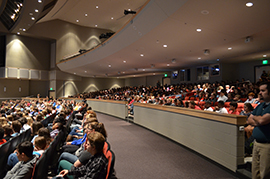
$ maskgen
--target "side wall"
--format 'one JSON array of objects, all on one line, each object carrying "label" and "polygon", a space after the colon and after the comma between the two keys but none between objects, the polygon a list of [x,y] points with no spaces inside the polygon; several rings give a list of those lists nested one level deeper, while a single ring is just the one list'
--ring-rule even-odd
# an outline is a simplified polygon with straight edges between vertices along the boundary
[{"label": "side wall", "polygon": [[6,67],[26,68],[27,69],[49,70],[50,68],[50,58],[51,42],[47,40],[44,40],[27,37],[23,36],[13,35],[6,35]]}]

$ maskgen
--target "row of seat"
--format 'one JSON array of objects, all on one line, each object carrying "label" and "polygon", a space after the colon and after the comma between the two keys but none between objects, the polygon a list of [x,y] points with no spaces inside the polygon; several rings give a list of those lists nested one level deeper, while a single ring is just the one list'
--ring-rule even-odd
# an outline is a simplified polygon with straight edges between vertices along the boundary
[{"label": "row of seat", "polygon": [[0,162],[0,169],[1,167],[0,174],[0,178],[3,178],[6,172],[4,169],[6,168],[8,157],[11,153],[13,153],[17,146],[19,144],[24,141],[30,141],[31,139],[31,129],[29,129],[26,131],[21,133],[17,136],[11,139],[5,143],[1,145],[0,146],[0,155],[1,153]]}]

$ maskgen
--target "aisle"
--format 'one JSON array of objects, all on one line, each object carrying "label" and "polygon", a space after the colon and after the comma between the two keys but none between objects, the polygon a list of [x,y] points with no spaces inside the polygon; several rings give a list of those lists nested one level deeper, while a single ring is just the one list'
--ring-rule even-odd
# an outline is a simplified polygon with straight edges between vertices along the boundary
[{"label": "aisle", "polygon": [[98,120],[104,124],[108,134],[108,141],[111,145],[111,149],[115,152],[116,158],[115,168],[119,179],[181,179],[236,179],[237,177],[219,167],[194,153],[173,142],[172,141],[146,129],[136,125],[114,117],[99,113],[97,113]]}]

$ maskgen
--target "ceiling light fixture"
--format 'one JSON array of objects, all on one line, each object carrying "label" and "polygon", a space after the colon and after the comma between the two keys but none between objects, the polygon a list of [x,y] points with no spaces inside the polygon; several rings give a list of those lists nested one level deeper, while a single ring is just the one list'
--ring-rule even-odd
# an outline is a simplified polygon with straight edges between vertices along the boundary
[{"label": "ceiling light fixture", "polygon": [[98,25],[95,25],[96,28]]},{"label": "ceiling light fixture", "polygon": [[37,9],[35,9],[35,12],[39,12],[39,10]]},{"label": "ceiling light fixture", "polygon": [[38,3],[42,3],[42,0],[38,0]]},{"label": "ceiling light fixture", "polygon": [[248,7],[252,7],[253,5],[253,3],[251,2],[247,2],[246,5]]},{"label": "ceiling light fixture", "polygon": [[78,18],[76,21],[77,22],[79,22]]},{"label": "ceiling light fixture", "polygon": [[86,18],[88,15],[89,14],[85,14]]},{"label": "ceiling light fixture", "polygon": [[199,28],[195,30],[198,32],[201,32],[203,30]]},{"label": "ceiling light fixture", "polygon": [[111,68],[111,65],[109,63],[108,67]]},{"label": "ceiling light fixture", "polygon": [[20,35],[20,32],[17,32],[18,35]]},{"label": "ceiling light fixture", "polygon": [[126,63],[126,61],[123,61],[123,63]]},{"label": "ceiling light fixture", "polygon": [[141,54],[139,55],[143,57],[144,55],[145,54]]},{"label": "ceiling light fixture", "polygon": [[229,47],[228,50],[232,50],[232,47]]},{"label": "ceiling light fixture", "polygon": [[263,57],[267,57],[267,55],[263,55]]},{"label": "ceiling light fixture", "polygon": [[142,70],[145,71],[145,69]]},{"label": "ceiling light fixture", "polygon": [[202,57],[198,57],[199,61],[201,58]]},{"label": "ceiling light fixture", "polygon": [[176,59],[172,59],[171,63],[172,61],[172,63],[176,63]]},{"label": "ceiling light fixture", "polygon": [[33,17],[31,17],[31,20],[35,20],[35,18]]},{"label": "ceiling light fixture", "polygon": [[24,31],[26,31],[26,29],[21,29]]},{"label": "ceiling light fixture", "polygon": [[136,14],[136,11],[132,11],[131,9],[127,9],[129,10],[124,10],[124,15],[132,14]]},{"label": "ceiling light fixture", "polygon": [[111,17],[112,20],[115,18]]},{"label": "ceiling light fixture", "polygon": [[96,8],[99,8],[97,5]]},{"label": "ceiling light fixture", "polygon": [[170,64],[167,64],[167,66],[170,66]]},{"label": "ceiling light fixture", "polygon": [[122,73],[125,74],[125,72]]},{"label": "ceiling light fixture", "polygon": [[166,46],[168,45],[163,45],[164,48],[168,47]]}]

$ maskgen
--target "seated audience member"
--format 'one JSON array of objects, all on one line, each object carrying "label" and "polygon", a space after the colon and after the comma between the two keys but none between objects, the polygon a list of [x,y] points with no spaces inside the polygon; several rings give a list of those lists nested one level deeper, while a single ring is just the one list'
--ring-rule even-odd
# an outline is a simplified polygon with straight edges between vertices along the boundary
[{"label": "seated audience member", "polygon": [[3,127],[5,132],[4,133],[4,138],[7,142],[8,141],[12,138],[11,134],[13,134],[13,131],[11,126],[7,125],[6,125],[4,126]]},{"label": "seated audience member", "polygon": [[12,125],[12,128],[14,132],[11,136],[14,137],[18,136],[20,133],[20,131],[22,127],[21,123],[17,120],[15,121],[13,121],[11,127]]},{"label": "seated audience member", "polygon": [[228,93],[228,100],[227,98],[226,102],[233,102],[234,100],[234,93]]},{"label": "seated audience member", "polygon": [[185,103],[185,107],[184,105],[185,108],[189,108],[189,102],[187,100]]},{"label": "seated audience member", "polygon": [[239,111],[236,110],[238,106],[239,105],[235,102],[231,102],[230,104],[230,108],[228,113],[231,114],[239,115]]},{"label": "seated audience member", "polygon": [[38,132],[40,128],[44,127],[42,123],[40,122],[33,122],[31,129],[31,133],[32,131],[31,136],[33,137],[31,142],[33,143],[35,138],[38,136]]},{"label": "seated audience member", "polygon": [[190,109],[202,110],[201,109],[199,106],[198,107],[194,101],[190,101],[189,106]]},{"label": "seated audience member", "polygon": [[63,124],[59,122],[57,122],[52,126],[52,130],[54,130],[50,132],[50,135],[52,139],[56,139],[55,138],[62,129],[63,128]]},{"label": "seated audience member", "polygon": [[241,100],[241,96],[239,95],[235,95],[234,100],[235,102],[239,103],[243,103]]},{"label": "seated audience member", "polygon": [[[39,136],[35,138],[34,143],[33,142],[34,148],[33,155],[37,155],[38,157],[38,158],[42,155],[44,151],[47,147],[47,142],[45,138],[46,137],[40,136]],[[17,156],[16,151],[15,149],[15,153],[11,153],[8,158],[7,164],[7,168],[8,170],[14,167],[19,161],[18,157]]]},{"label": "seated audience member", "polygon": [[218,107],[217,105],[214,111],[218,113],[227,114],[228,114],[228,112],[226,108],[224,106],[224,102],[222,101],[218,101]]},{"label": "seated audience member", "polygon": [[7,119],[4,117],[0,117],[0,125],[3,126],[7,124],[8,124]]},{"label": "seated audience member", "polygon": [[211,106],[211,102],[210,101],[206,101],[205,104],[204,112],[205,111],[212,111],[213,113],[213,110]]},{"label": "seated audience member", "polygon": [[220,91],[220,95],[217,101],[221,101],[226,102],[226,100],[229,98],[224,94],[226,93],[224,89]]},{"label": "seated audience member", "polygon": [[34,143],[34,148],[33,155],[38,155],[40,158],[46,149],[48,147],[46,138],[43,136],[39,136],[35,138]]},{"label": "seated audience member", "polygon": [[254,103],[255,101],[255,97],[254,99],[255,94],[252,92],[251,91],[248,95],[248,99],[243,103]]},{"label": "seated audience member", "polygon": [[216,94],[215,93],[211,93],[210,98],[209,96],[209,101],[214,104],[217,100],[216,98]]},{"label": "seated audience member", "polygon": [[30,179],[32,175],[33,168],[37,160],[37,156],[35,155],[33,155],[33,148],[34,148],[32,143],[28,141],[24,141],[26,142],[23,142],[17,146],[16,151],[17,158],[19,159],[19,162],[9,171],[8,172],[4,178],[5,179],[18,179],[16,178]]},{"label": "seated audience member", "polygon": [[240,113],[240,115],[243,115],[249,117],[249,116],[254,109],[252,105],[250,103],[246,103],[244,104],[244,108]]},{"label": "seated audience member", "polygon": [[4,134],[5,132],[3,128],[1,126],[0,128],[0,145],[1,145],[7,141],[4,139]]},{"label": "seated audience member", "polygon": [[32,127],[28,125],[27,120],[25,117],[21,117],[19,120],[20,124],[21,122],[22,127],[20,132],[23,132],[31,128]]},{"label": "seated audience member", "polygon": [[62,170],[59,174],[63,176],[64,177],[67,175],[73,175],[75,179],[76,178],[82,177],[81,178],[105,179],[107,174],[107,169],[108,161],[106,157],[104,156],[103,152],[103,148],[105,140],[104,136],[101,133],[97,132],[90,132],[87,136],[87,140],[85,145],[86,149],[92,156],[88,162],[88,163],[77,168],[74,167],[69,170]]}]

